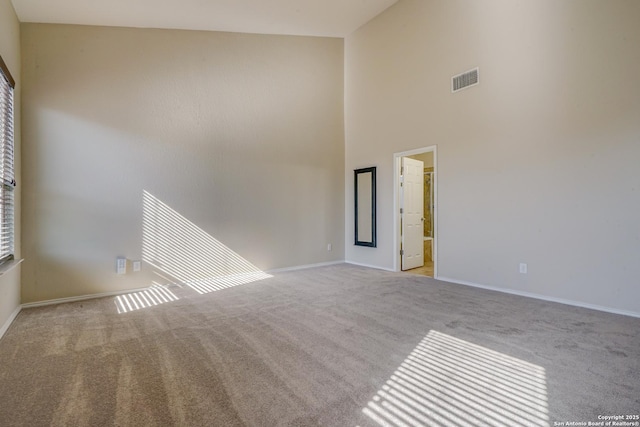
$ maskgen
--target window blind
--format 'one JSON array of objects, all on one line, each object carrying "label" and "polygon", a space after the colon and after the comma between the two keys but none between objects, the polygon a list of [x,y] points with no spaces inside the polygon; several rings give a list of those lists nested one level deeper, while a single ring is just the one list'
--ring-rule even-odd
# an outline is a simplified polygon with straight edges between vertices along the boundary
[{"label": "window blind", "polygon": [[14,91],[15,83],[4,62],[0,56],[0,181],[0,263],[13,258],[14,244],[14,189],[16,185],[14,171]]}]

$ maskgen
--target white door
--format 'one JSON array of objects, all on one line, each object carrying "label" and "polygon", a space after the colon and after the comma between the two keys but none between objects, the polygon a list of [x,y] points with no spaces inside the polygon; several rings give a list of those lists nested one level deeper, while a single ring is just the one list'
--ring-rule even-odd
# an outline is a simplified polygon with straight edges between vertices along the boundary
[{"label": "white door", "polygon": [[422,161],[412,159],[406,157],[402,157],[401,170],[401,220],[402,226],[401,231],[402,253],[401,257],[402,265],[402,270],[406,270],[423,266],[424,264],[424,241],[423,237],[424,231],[423,223],[424,203],[424,165]]}]

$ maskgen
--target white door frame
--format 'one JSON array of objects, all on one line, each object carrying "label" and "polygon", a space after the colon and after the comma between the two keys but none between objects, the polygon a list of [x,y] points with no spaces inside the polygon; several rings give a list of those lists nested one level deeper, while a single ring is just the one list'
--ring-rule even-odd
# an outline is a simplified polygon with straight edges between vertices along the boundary
[{"label": "white door frame", "polygon": [[438,217],[437,184],[438,180],[437,165],[437,146],[434,145],[426,147],[398,153],[394,153],[394,195],[393,232],[394,240],[393,259],[394,271],[401,272],[400,255],[401,242],[400,223],[400,170],[401,158],[429,152],[433,152],[434,168],[433,191],[433,198],[435,206],[433,213],[433,251],[434,273],[434,278],[438,278],[438,249],[437,251],[439,237],[437,229]]}]

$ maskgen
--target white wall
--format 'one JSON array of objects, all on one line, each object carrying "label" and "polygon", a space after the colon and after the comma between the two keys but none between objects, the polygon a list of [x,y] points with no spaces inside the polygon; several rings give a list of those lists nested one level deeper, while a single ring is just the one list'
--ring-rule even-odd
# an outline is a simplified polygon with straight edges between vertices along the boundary
[{"label": "white wall", "polygon": [[[640,192],[640,84],[636,84],[640,71],[640,1],[544,0],[536,1],[403,0],[345,39],[346,205],[346,260],[393,269],[393,153],[434,145],[438,146],[438,271],[440,277],[638,313],[640,294]],[[378,249],[352,246],[353,200],[352,169],[378,165]],[[481,84],[453,95],[450,91],[450,76],[480,66]],[[523,276],[517,271],[519,262],[528,262],[529,273]]]},{"label": "white wall", "polygon": [[[20,119],[21,66],[20,55],[20,40],[19,23],[10,0],[0,0],[0,54],[16,82],[14,93],[15,122],[14,127],[14,135],[16,179],[18,183],[14,196],[15,210],[15,254],[18,260],[21,255],[21,220],[21,191],[22,187],[21,174],[21,161],[20,152],[21,142]],[[0,276],[0,338],[3,331],[3,325],[8,326],[8,322],[20,305],[20,265]]]},{"label": "white wall", "polygon": [[[115,257],[142,258],[143,191],[167,205],[162,212],[171,212],[171,218],[184,217],[192,235],[199,226],[207,235],[199,242],[180,242],[181,231],[163,230],[161,236],[175,235],[175,244],[159,243],[177,252],[164,254],[166,260],[181,260],[182,273],[198,276],[211,267],[238,257],[262,270],[333,261],[344,259],[344,216],[343,39],[57,25],[22,24],[24,153],[25,167],[23,301],[28,302],[150,286],[153,274],[115,275]],[[218,249],[235,254],[219,256]],[[327,243],[333,243],[333,252],[327,252]]]}]

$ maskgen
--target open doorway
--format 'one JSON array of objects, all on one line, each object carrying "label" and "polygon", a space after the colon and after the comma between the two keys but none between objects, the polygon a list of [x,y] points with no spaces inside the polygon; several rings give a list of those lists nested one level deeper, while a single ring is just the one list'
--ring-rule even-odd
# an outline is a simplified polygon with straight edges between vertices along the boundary
[{"label": "open doorway", "polygon": [[394,240],[395,244],[394,257],[394,266],[396,271],[403,271],[437,278],[437,159],[436,146],[433,146],[394,154]]}]

